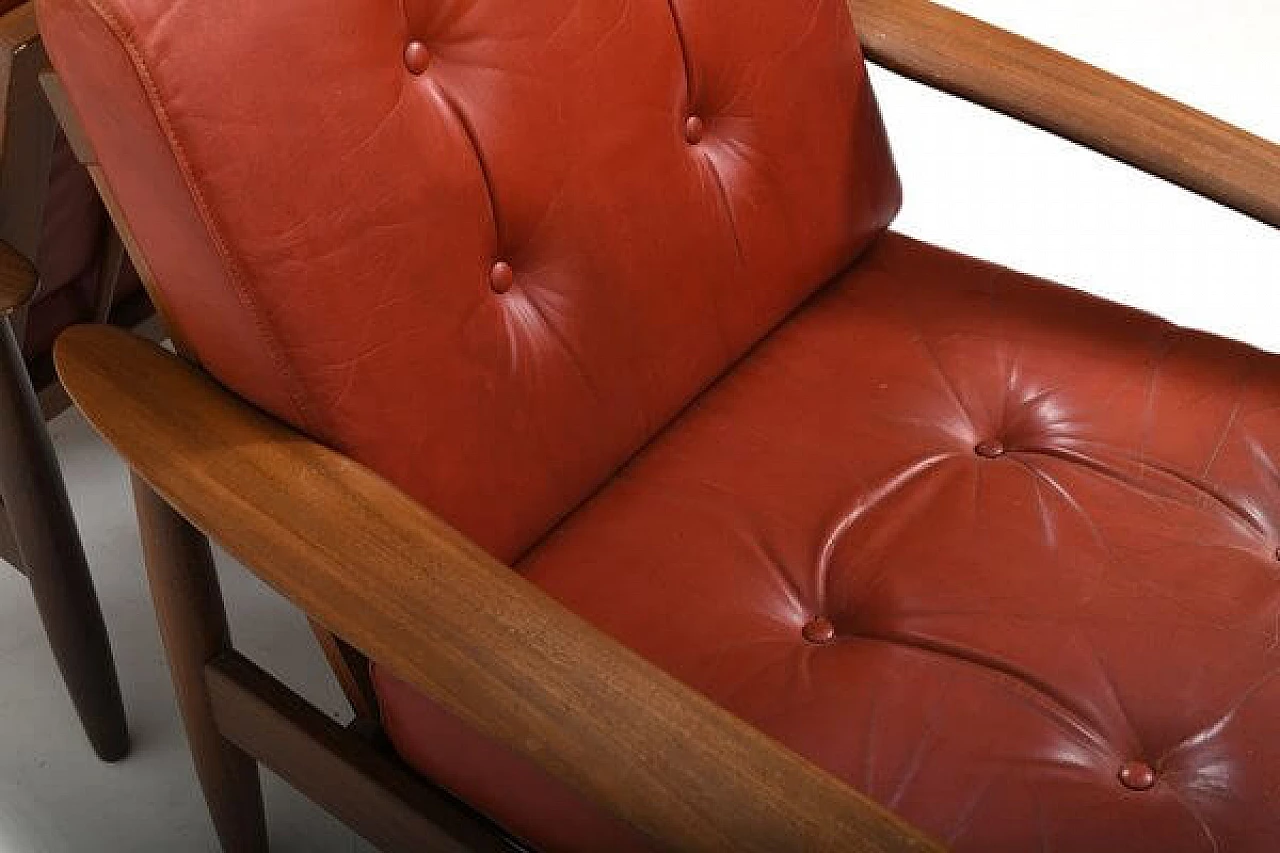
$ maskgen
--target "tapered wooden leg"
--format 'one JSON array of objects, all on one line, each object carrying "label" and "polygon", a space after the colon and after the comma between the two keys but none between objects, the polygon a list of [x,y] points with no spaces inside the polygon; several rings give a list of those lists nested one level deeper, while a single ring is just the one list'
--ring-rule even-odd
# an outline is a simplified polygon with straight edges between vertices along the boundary
[{"label": "tapered wooden leg", "polygon": [[145,560],[158,620],[194,763],[217,832],[226,853],[256,853],[267,850],[268,844],[258,768],[255,760],[220,735],[215,722],[205,676],[205,665],[230,647],[226,614],[207,539],[176,512],[141,479],[133,477],[134,497],[143,541]]},{"label": "tapered wooden leg", "polygon": [[123,704],[105,625],[51,441],[9,320],[0,318],[0,487],[22,568],[28,576],[38,609],[58,665],[91,744],[102,760],[115,761],[127,754],[129,742]]}]

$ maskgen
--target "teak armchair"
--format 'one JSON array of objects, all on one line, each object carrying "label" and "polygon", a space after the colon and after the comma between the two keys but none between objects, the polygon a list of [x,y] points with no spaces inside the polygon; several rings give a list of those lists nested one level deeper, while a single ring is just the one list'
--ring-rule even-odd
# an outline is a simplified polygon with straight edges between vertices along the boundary
[{"label": "teak armchair", "polygon": [[92,320],[132,326],[151,317],[150,308],[90,181],[71,152],[37,82],[46,64],[32,4],[0,0],[0,285],[0,495],[0,557],[27,576],[54,655],[93,748],[103,760],[118,760],[128,749],[127,725],[107,634],[60,470],[44,423],[70,405],[52,366],[52,344],[57,333],[68,325]]},{"label": "teak armchair", "polygon": [[[1274,357],[883,231],[897,208],[898,187],[844,5],[696,1],[576,4],[340,3],[313,17],[288,2],[204,12],[127,0],[41,0],[42,26],[57,75],[44,78],[186,359],[113,329],[75,327],[58,342],[58,369],[75,403],[132,467],[148,572],[197,771],[225,849],[262,850],[268,844],[256,767],[264,763],[382,848],[850,850],[1269,850],[1280,840],[1280,701],[1271,654],[1280,599],[1276,584],[1280,369]],[[1280,148],[967,16],[916,0],[853,0],[848,6],[871,60],[1112,155],[1280,227]],[[342,728],[233,648],[205,536],[214,539],[311,617],[357,716]]]}]

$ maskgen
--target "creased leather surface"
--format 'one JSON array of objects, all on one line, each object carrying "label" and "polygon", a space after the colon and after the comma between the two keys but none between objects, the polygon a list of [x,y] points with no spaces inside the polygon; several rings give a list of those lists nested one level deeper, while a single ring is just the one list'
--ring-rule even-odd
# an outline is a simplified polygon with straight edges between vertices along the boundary
[{"label": "creased leather surface", "polygon": [[[1241,345],[1172,327],[1156,318],[889,234],[854,269],[789,320],[524,561],[520,569],[563,602],[672,673],[961,851],[1271,851],[1280,848],[1280,573],[1280,477],[1280,360]],[[389,728],[407,757],[552,848],[613,849],[619,829],[453,722],[382,672],[378,676]],[[1154,787],[1131,791],[1118,777],[1129,761],[1154,769]],[[802,628],[819,617],[832,621],[837,639],[823,646],[805,641]],[[1003,456],[979,457],[974,446],[992,438],[1005,443]]]},{"label": "creased leather surface", "polygon": [[[208,368],[231,387],[382,473],[503,559],[513,559],[595,488],[732,361],[856,255],[897,211],[898,187],[854,32],[842,0],[773,3],[579,0],[377,0],[241,0],[212,7],[199,0],[50,0],[39,8],[49,48],[162,289],[166,310]],[[511,290],[495,294],[490,277],[501,262],[515,273]],[[411,42],[425,64],[417,75],[405,63]],[[705,128],[696,144],[685,133],[694,115]]]}]

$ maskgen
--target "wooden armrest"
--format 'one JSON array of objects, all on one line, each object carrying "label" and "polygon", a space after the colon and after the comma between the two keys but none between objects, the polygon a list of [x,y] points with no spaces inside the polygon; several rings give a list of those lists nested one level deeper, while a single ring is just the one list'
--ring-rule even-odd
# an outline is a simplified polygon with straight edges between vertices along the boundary
[{"label": "wooden armrest", "polygon": [[627,821],[677,850],[918,851],[941,849],[897,818],[588,625],[378,476],[257,411],[190,365],[156,346],[109,326],[80,326],[63,333],[56,347],[57,368],[70,395],[95,427],[175,509],[318,622],[422,690],[478,730],[523,754]]},{"label": "wooden armrest", "polygon": [[35,291],[38,280],[38,275],[32,263],[6,242],[0,240],[0,315],[5,315],[24,306],[30,299]]},{"label": "wooden armrest", "polygon": [[897,73],[1031,124],[1167,180],[1270,225],[1280,228],[1280,146],[1066,55],[927,0],[848,0],[867,58]]}]

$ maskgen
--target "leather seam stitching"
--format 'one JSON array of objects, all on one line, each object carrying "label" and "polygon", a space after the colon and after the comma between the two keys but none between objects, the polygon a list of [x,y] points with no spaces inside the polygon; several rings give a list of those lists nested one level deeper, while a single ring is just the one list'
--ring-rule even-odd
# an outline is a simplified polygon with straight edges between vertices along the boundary
[{"label": "leather seam stitching", "polygon": [[196,181],[185,151],[159,98],[159,91],[139,50],[117,16],[104,8],[99,0],[86,0],[127,54],[138,80],[147,96],[148,103],[175,160],[198,214],[242,305],[246,308],[256,331],[274,365],[284,379],[286,393],[303,425],[310,430],[316,429],[316,422],[301,385],[276,335],[244,281],[230,250],[215,223],[206,201]]}]

